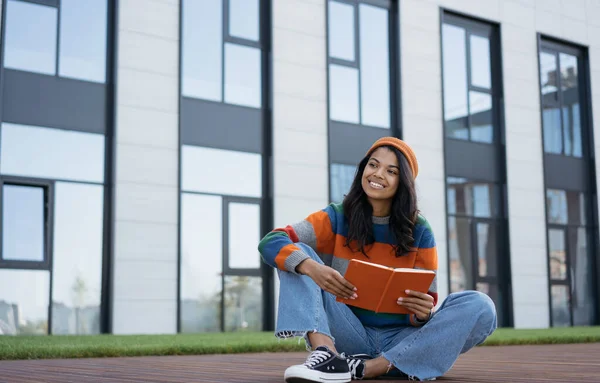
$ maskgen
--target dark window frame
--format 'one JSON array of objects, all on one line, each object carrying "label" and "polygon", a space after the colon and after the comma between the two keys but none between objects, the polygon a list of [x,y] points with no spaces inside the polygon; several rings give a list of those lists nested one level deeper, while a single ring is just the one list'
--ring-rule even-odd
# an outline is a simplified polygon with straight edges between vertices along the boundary
[{"label": "dark window frame", "polygon": [[[538,33],[537,38],[538,78],[538,95],[540,99],[540,110],[541,124],[543,124],[543,109],[544,103],[542,92],[540,53],[549,51],[558,57],[559,53],[566,53],[578,57],[578,80],[579,100],[581,111],[580,117],[582,146],[582,157],[567,156],[562,154],[546,153],[544,145],[544,132],[543,125],[541,130],[542,138],[541,144],[544,173],[544,198],[546,233],[546,247],[548,294],[548,317],[550,326],[554,327],[552,297],[552,286],[567,284],[562,281],[553,280],[551,276],[549,232],[550,228],[562,228],[565,233],[565,240],[568,286],[571,286],[570,252],[568,236],[569,227],[585,228],[587,232],[588,256],[592,264],[590,268],[593,274],[591,288],[595,296],[595,302],[600,296],[600,258],[597,252],[600,248],[598,208],[598,196],[596,188],[596,170],[594,162],[594,130],[591,112],[591,91],[589,57],[588,48],[569,41]],[[548,189],[582,192],[585,199],[587,215],[585,225],[571,224],[568,219],[567,224],[549,223],[548,202],[546,195]],[[585,173],[580,185],[549,185],[550,177],[548,162],[553,162],[552,171],[560,173],[571,171],[572,166],[568,163],[574,160],[586,165],[583,169]],[[572,291],[568,288],[570,321],[572,327],[574,318],[571,301]],[[596,303],[594,324],[600,323],[600,304]],[[562,149],[561,153],[565,153],[563,144]],[[561,126],[562,124],[562,109],[561,111]]]},{"label": "dark window frame", "polygon": [[[497,141],[504,142],[503,133],[503,129],[498,129],[494,122],[499,117],[501,112],[500,105],[497,100],[502,98],[498,88],[502,86],[498,76],[494,73],[500,71],[500,65],[494,60],[498,58],[497,52],[500,44],[500,35],[496,36],[498,26],[494,23],[479,21],[448,11],[442,11],[441,26],[446,24],[459,27],[465,30],[465,56],[467,79],[466,89],[467,95],[467,125],[468,138],[464,139],[448,136],[447,134],[445,117],[443,115],[444,134],[444,138],[451,141],[468,142],[484,145],[495,146]],[[473,91],[486,94],[490,96],[492,100],[492,142],[472,141],[472,118],[470,102],[470,92]],[[483,88],[472,84],[471,61],[471,36],[486,37],[490,43],[490,76],[491,84],[490,89]],[[442,48],[442,77],[444,72],[443,57],[443,45]],[[443,34],[442,28],[440,33]]]},{"label": "dark window frame", "polygon": [[[339,164],[357,166],[360,160],[366,153],[371,143],[381,137],[387,136],[402,137],[402,119],[400,51],[400,31],[399,2],[390,0],[326,0],[325,4],[326,36],[326,72],[327,94],[326,106],[327,110],[328,162],[327,172],[328,184],[328,200],[332,201],[331,186],[331,164]],[[360,34],[359,7],[360,3],[388,10],[388,31],[389,79],[390,85],[389,90],[390,128],[384,128],[367,125],[362,123],[362,89],[360,69]],[[358,110],[359,124],[351,123],[332,120],[330,116],[330,73],[329,69],[331,64],[358,69]],[[354,6],[354,18],[355,28],[354,33],[355,61],[349,61],[330,57],[329,36],[329,5],[331,1]]]},{"label": "dark window frame", "polygon": [[[442,78],[442,103],[444,168],[444,195],[446,206],[446,236],[450,239],[450,229],[447,221],[452,217],[469,219],[470,231],[475,230],[476,223],[491,220],[496,227],[496,240],[497,276],[495,277],[500,306],[499,311],[503,312],[504,322],[501,326],[512,327],[514,323],[510,251],[510,241],[508,215],[508,201],[506,172],[505,131],[501,43],[502,45],[501,27],[497,22],[460,13],[440,6],[440,59]],[[470,35],[487,36],[490,42],[490,69],[491,89],[483,89],[471,86],[470,51],[465,51],[467,66],[467,93],[472,90],[477,91],[485,90],[492,98],[492,143],[471,141],[471,117],[469,112],[469,140],[446,136],[446,124],[444,116],[445,105],[444,100],[443,26],[445,22],[465,29],[466,43],[470,45]],[[469,182],[479,182],[493,185],[499,199],[492,202],[497,210],[495,217],[492,209],[492,217],[478,217],[474,215],[454,214],[448,213],[448,190],[451,185],[448,181],[448,177],[466,178]],[[473,289],[478,282],[489,283],[492,277],[480,277],[477,260],[474,256],[471,262]],[[486,169],[492,169],[484,173],[464,164],[475,163],[472,159],[477,159],[481,165],[482,158]],[[472,254],[476,254],[476,239],[471,235]],[[450,270],[448,270],[448,291],[452,291]],[[449,156],[459,148],[461,156]],[[446,254],[448,266],[450,264],[450,249]],[[490,152],[483,158],[480,154]],[[477,33],[468,33],[472,29]]]},{"label": "dark window frame", "polygon": [[[260,201],[260,235],[265,235],[273,229],[273,192],[272,103],[272,45],[271,22],[272,2],[268,0],[259,0],[259,42],[229,36],[229,27],[228,0],[223,0],[223,16],[222,67],[223,74],[222,85],[222,101],[218,102],[183,96],[183,76],[179,75],[179,149],[184,145],[193,145],[228,150],[235,150],[262,154],[262,194],[261,198],[230,196],[222,194],[199,193],[184,191],[182,187],[182,155],[178,156],[179,171],[178,178],[178,262],[177,316],[176,320],[177,332],[181,333],[181,266],[182,262],[181,233],[181,201],[183,193],[214,195],[222,197],[225,205],[225,201]],[[261,63],[261,108],[255,108],[229,104],[225,102],[224,94],[225,64],[224,56],[225,46],[227,42],[260,49]],[[186,109],[183,105],[187,105],[187,115],[194,108],[226,108],[231,127],[226,128],[226,134],[219,133],[217,129],[202,129],[185,122]],[[262,277],[263,331],[270,331],[275,329],[275,288],[273,270],[263,262],[260,267],[258,276]],[[182,3],[179,8],[179,71],[182,75],[183,28],[184,8]],[[252,129],[252,137],[248,137],[248,118],[253,116],[259,121]],[[228,262],[228,247],[223,247],[223,262]],[[222,294],[224,294],[225,267],[223,267]],[[225,331],[225,320],[221,318],[221,331]],[[221,298],[221,315],[224,316],[223,301]],[[218,122],[224,119],[215,112],[215,116],[219,117]],[[258,141],[253,138],[258,135],[262,136]],[[249,273],[254,275],[256,272],[253,268]],[[232,274],[240,271],[233,269]]]}]

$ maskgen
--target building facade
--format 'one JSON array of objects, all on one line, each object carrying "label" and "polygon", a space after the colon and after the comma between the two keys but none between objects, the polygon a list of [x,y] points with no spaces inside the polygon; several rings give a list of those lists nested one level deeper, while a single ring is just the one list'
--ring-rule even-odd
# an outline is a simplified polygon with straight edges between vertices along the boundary
[{"label": "building facade", "polygon": [[421,165],[417,184],[420,208],[432,226],[438,247],[440,301],[455,290],[476,289],[493,297],[502,326],[524,328],[600,324],[600,258],[596,161],[600,131],[600,2],[591,0],[0,0],[0,334],[119,334],[272,330],[274,326],[278,292],[277,273],[260,262],[256,244],[268,230],[296,222],[331,202],[340,202],[350,185],[358,162],[375,139],[390,134],[411,144]]}]

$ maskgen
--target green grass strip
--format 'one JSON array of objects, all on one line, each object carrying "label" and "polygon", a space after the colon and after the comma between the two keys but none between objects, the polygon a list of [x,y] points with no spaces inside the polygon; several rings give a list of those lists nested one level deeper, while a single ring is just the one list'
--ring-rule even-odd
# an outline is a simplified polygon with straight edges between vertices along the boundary
[{"label": "green grass strip", "polygon": [[[180,334],[174,335],[128,335],[66,336],[0,336],[0,360],[64,358],[115,357],[136,356],[189,355],[236,353],[305,351],[304,342],[293,339],[278,341],[271,332]],[[532,330],[499,329],[483,344],[487,346],[508,345],[532,345],[600,342],[600,327],[575,327]]]}]

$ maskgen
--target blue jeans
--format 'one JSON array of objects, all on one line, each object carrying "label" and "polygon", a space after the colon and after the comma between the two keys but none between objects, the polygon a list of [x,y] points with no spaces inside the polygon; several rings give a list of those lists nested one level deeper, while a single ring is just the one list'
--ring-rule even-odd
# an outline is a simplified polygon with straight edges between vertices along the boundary
[{"label": "blue jeans", "polygon": [[[396,368],[406,374],[425,380],[441,376],[451,369],[459,355],[482,343],[498,327],[494,302],[486,295],[476,291],[468,291],[450,294],[428,322],[421,327],[406,326],[382,328],[365,327],[345,304],[336,301],[333,295],[324,291],[309,277],[278,270],[280,281],[280,293],[276,334],[280,338],[295,336],[304,336],[309,347],[307,333],[316,332],[329,336],[333,340],[338,352],[349,354],[365,353],[375,357],[382,356],[392,363]],[[302,243],[296,244],[319,263],[323,263],[313,249]]]}]

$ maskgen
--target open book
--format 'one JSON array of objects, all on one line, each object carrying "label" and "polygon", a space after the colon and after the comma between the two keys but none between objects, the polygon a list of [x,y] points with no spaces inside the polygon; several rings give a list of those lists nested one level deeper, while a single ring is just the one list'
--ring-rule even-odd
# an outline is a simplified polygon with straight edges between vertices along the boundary
[{"label": "open book", "polygon": [[405,289],[427,293],[436,273],[430,270],[426,270],[406,268],[393,268],[369,262],[353,259],[349,263],[344,278],[356,287],[358,298],[350,299],[336,298],[339,302],[380,313],[388,313],[409,314],[408,309],[397,304],[398,297],[407,297]]}]

